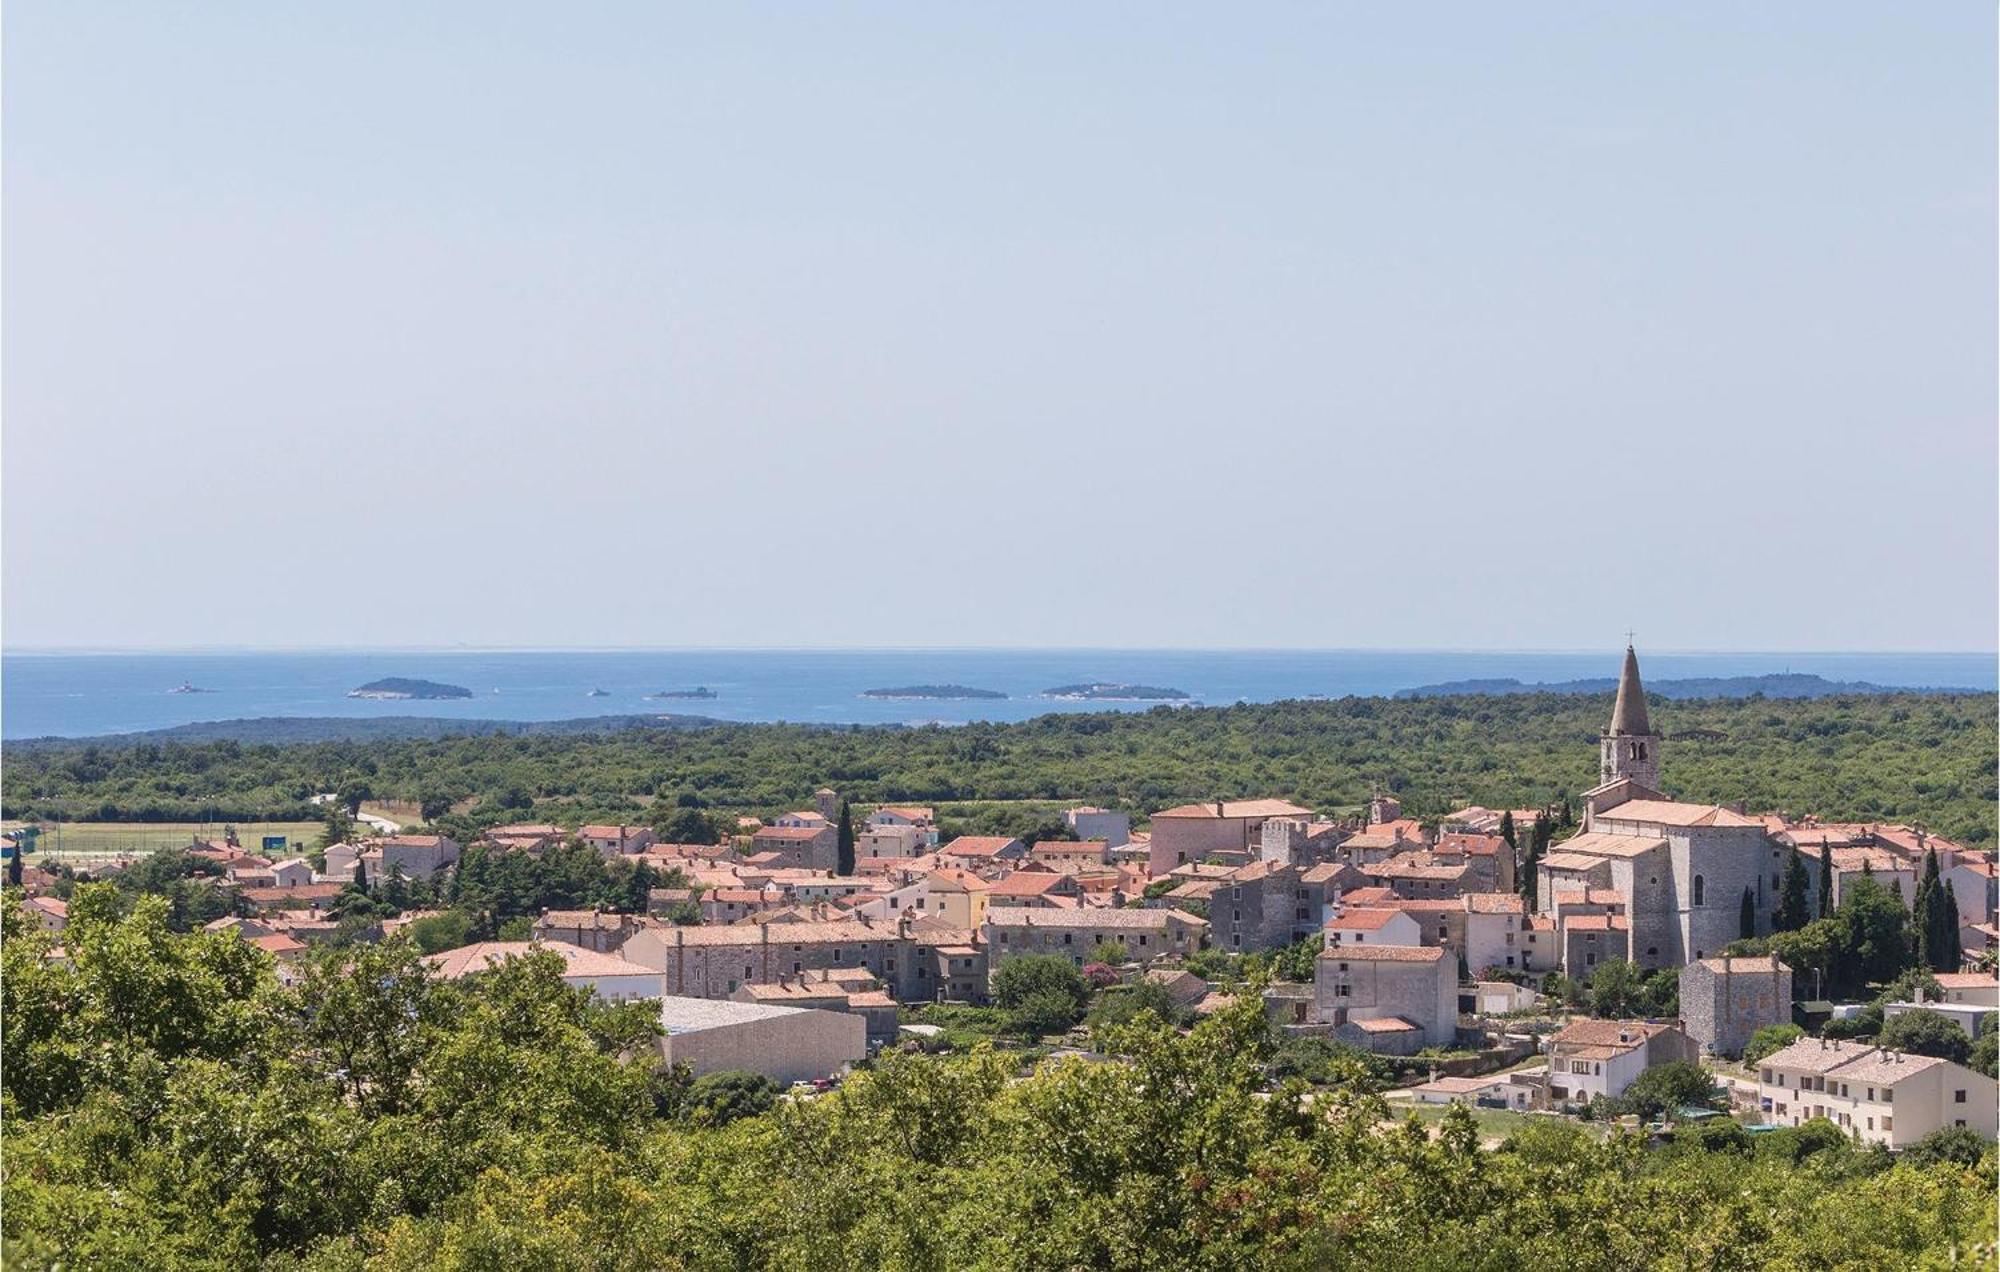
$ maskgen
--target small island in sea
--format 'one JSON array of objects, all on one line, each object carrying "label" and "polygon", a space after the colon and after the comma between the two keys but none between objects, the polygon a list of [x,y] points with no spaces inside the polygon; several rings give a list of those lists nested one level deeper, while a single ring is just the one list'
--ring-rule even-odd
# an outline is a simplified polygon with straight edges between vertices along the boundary
[{"label": "small island in sea", "polygon": [[393,700],[472,698],[474,694],[468,688],[420,679],[390,677],[367,683],[348,692],[350,698]]},{"label": "small island in sea", "polygon": [[717,698],[717,692],[705,686],[699,686],[689,689],[663,690],[644,696],[650,700],[707,700]]},{"label": "small island in sea", "polygon": [[869,689],[858,695],[865,698],[882,699],[969,699],[992,700],[1005,699],[1008,695],[997,691],[952,684],[940,685],[922,685]]},{"label": "small island in sea", "polygon": [[1056,699],[1102,701],[1181,701],[1191,699],[1192,695],[1179,689],[1126,683],[1091,682],[1054,687],[1045,691],[1044,696]]}]

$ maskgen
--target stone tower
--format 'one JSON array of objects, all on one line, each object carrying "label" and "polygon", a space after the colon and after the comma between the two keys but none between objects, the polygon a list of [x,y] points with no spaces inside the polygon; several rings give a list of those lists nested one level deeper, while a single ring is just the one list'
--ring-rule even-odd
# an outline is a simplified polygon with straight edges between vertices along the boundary
[{"label": "stone tower", "polygon": [[1629,778],[1650,789],[1659,790],[1659,736],[1651,729],[1634,649],[1628,644],[1610,723],[1601,736],[1600,782]]},{"label": "stone tower", "polygon": [[814,793],[816,811],[830,823],[838,818],[838,794],[830,788],[821,788]]}]

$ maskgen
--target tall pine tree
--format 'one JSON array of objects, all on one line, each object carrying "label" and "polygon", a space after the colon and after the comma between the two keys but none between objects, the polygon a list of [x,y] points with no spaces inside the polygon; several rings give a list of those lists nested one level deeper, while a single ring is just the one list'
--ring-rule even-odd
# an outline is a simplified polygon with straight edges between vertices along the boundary
[{"label": "tall pine tree", "polygon": [[1833,911],[1833,870],[1828,841],[1823,837],[1819,855],[1818,902],[1817,917],[1822,918],[1830,917]]},{"label": "tall pine tree", "polygon": [[1775,931],[1794,931],[1804,927],[1808,920],[1807,907],[1808,880],[1801,854],[1795,850],[1790,854],[1782,879],[1779,905],[1774,915],[1773,926]]},{"label": "tall pine tree", "polygon": [[838,828],[836,873],[843,876],[853,875],[855,868],[855,837],[851,816],[851,804],[847,801],[842,801],[839,814]]},{"label": "tall pine tree", "polygon": [[1963,943],[1960,938],[1958,905],[1953,884],[1946,879],[1942,893],[1943,901],[1939,908],[1938,921],[1940,925],[1942,947],[1950,951],[1951,965],[1938,969],[1944,971],[1955,971],[1963,960]]}]

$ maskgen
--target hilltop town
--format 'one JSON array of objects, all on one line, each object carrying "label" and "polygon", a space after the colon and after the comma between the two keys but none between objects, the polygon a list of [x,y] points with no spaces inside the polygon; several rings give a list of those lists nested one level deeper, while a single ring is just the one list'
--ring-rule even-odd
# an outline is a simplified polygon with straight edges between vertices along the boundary
[{"label": "hilltop town", "polygon": [[[661,1057],[696,1074],[750,1071],[780,1085],[830,1083],[886,1048],[966,1046],[980,1038],[1091,1048],[1083,1022],[1146,1007],[1185,1026],[1249,998],[1261,1002],[1275,1035],[1300,1048],[1368,1057],[1398,1100],[1593,1117],[1730,1112],[1755,1129],[1824,1118],[1861,1140],[1899,1150],[1942,1128],[1995,1133],[1992,1051],[1996,948],[1994,858],[1914,826],[1836,822],[1672,799],[1671,744],[1651,719],[1635,651],[1628,649],[1598,748],[1598,784],[1547,808],[1461,808],[1422,820],[1382,794],[1359,816],[1330,816],[1278,798],[1226,798],[1134,813],[1081,804],[1064,812],[1062,836],[944,835],[931,806],[854,807],[831,787],[811,792],[810,807],[741,820],[715,843],[665,842],[647,825],[497,824],[466,845],[444,834],[384,833],[277,860],[223,839],[186,850],[230,911],[206,924],[263,951],[286,982],[317,945],[421,935],[435,976],[462,979],[541,950],[561,956],[564,982],[611,1004],[642,1002],[658,1012]],[[549,908],[483,939],[451,910],[509,864],[583,850],[624,871],[628,904]],[[16,862],[23,910],[61,941],[74,876]],[[1631,1102],[1630,1091],[1678,1081],[1672,1106]],[[1032,1008],[1008,984],[1042,976]],[[1866,925],[1887,923],[1895,939],[1887,952]]]}]

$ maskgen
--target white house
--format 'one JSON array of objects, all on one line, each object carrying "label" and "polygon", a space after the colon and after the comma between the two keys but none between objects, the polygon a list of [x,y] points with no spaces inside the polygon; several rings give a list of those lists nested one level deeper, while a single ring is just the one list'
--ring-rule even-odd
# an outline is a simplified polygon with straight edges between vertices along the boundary
[{"label": "white house", "polygon": [[1758,1103],[1769,1122],[1793,1127],[1814,1118],[1825,1118],[1865,1142],[1901,1149],[1937,1129],[1966,1126],[1990,1142],[1996,1134],[1996,1083],[1975,1072],[1942,1059],[1890,1051],[1858,1042],[1805,1038],[1763,1059],[1758,1066]]},{"label": "white house", "polygon": [[1423,944],[1421,924],[1410,914],[1404,910],[1382,907],[1357,907],[1344,910],[1325,924],[1325,939],[1327,947],[1367,945],[1396,946],[1417,946]]},{"label": "white house", "polygon": [[1648,1067],[1676,1061],[1695,1062],[1699,1051],[1693,1040],[1676,1026],[1632,1020],[1579,1019],[1548,1038],[1549,1071],[1546,1097],[1550,1103],[1588,1104],[1597,1095],[1615,1100]]}]

